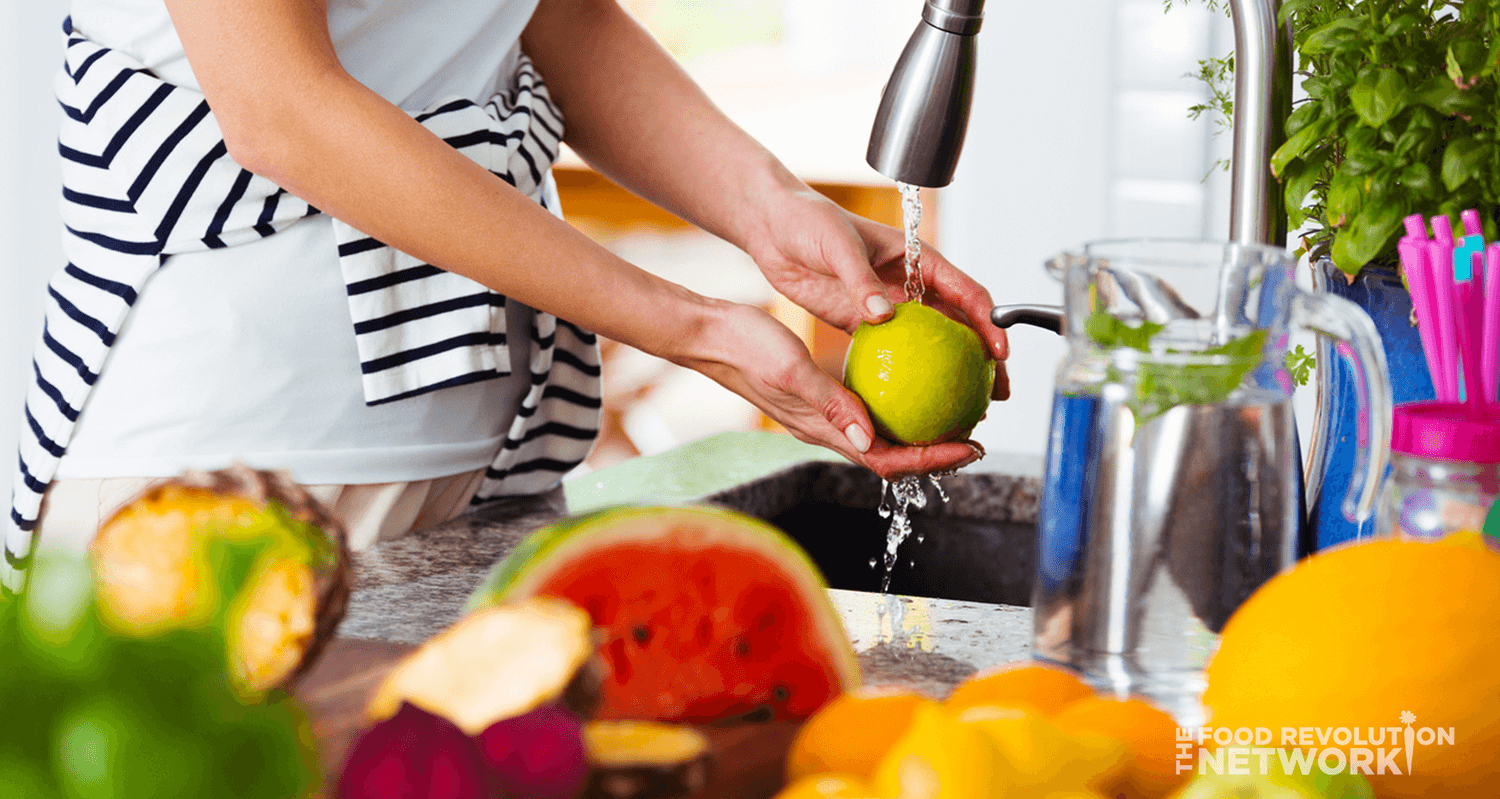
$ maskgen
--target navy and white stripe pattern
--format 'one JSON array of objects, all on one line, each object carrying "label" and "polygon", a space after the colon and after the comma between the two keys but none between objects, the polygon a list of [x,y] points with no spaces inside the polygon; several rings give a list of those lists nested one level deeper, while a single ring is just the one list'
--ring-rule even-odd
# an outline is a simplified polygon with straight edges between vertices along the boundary
[{"label": "navy and white stripe pattern", "polygon": [[[78,416],[129,310],[151,274],[172,254],[226,247],[264,238],[319,211],[232,161],[202,93],[165,83],[125,54],[94,44],[75,31],[65,20],[66,61],[53,86],[65,114],[58,141],[62,162],[65,266],[49,283],[43,334],[35,350],[0,578],[7,590],[18,590],[29,562],[42,496],[53,478]],[[368,404],[387,402],[448,386],[509,374],[503,297],[474,282],[419,262],[335,220]],[[534,316],[529,393],[474,501],[547,490],[587,455],[600,424],[599,350],[594,334],[539,311]],[[562,119],[529,61],[523,56],[508,88],[485,105],[451,99],[413,116],[449,143],[557,214],[557,194],[549,172],[562,136]]]}]

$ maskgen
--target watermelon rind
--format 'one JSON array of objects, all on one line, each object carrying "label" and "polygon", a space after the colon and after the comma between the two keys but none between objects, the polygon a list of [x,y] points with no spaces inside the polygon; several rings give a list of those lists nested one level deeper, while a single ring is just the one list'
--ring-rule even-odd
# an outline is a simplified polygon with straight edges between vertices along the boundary
[{"label": "watermelon rind", "polygon": [[731,509],[706,505],[674,506],[621,506],[603,509],[556,522],[531,534],[494,568],[467,602],[469,611],[530,596],[561,566],[589,551],[624,543],[654,540],[686,523],[700,528],[726,544],[753,551],[778,564],[809,611],[816,627],[818,641],[838,672],[843,691],[859,688],[860,668],[841,616],[828,595],[828,586],[814,562],[794,539],[765,521]]}]

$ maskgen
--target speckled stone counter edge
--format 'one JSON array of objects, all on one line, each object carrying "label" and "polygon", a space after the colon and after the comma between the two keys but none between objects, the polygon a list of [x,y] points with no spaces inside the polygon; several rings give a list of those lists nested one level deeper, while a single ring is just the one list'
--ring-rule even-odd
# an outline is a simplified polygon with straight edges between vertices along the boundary
[{"label": "speckled stone counter edge", "polygon": [[[494,565],[534,530],[568,515],[563,490],[559,489],[547,495],[506,500],[437,526],[354,553],[355,585],[349,608],[338,635],[418,644],[459,619],[466,602]],[[1029,608],[911,597],[894,598],[854,591],[829,590],[855,645],[867,683],[901,685],[939,696],[973,671],[1030,656],[1031,613]],[[795,465],[750,482],[700,499],[766,518],[813,497],[867,509],[878,503],[881,481],[868,471],[846,463],[815,461]],[[1035,522],[1038,503],[1038,481],[1035,476],[984,472],[964,472],[941,480],[950,502],[929,504],[928,513],[1003,521]],[[904,630],[892,630],[891,618],[905,619]],[[888,612],[897,601],[904,603],[905,614]]]}]

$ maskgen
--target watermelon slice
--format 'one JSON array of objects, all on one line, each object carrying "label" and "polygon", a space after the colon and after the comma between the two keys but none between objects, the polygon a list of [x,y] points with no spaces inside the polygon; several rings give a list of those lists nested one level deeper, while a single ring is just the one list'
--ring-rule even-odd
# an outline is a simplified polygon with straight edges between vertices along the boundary
[{"label": "watermelon slice", "polygon": [[859,669],[850,641],[816,567],[797,543],[766,522],[734,511],[708,507],[629,507],[603,510],[554,524],[535,532],[497,566],[470,602],[475,607],[540,595],[567,599],[587,611],[602,635],[599,653],[607,669],[598,717],[699,723],[739,719],[804,719],[839,693],[858,686]]}]

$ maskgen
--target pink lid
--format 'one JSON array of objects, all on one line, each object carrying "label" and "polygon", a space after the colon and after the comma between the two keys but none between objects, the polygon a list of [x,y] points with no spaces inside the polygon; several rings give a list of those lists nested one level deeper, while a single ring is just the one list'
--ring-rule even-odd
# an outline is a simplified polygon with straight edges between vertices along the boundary
[{"label": "pink lid", "polygon": [[1393,451],[1422,457],[1481,463],[1500,463],[1500,406],[1486,406],[1477,411],[1464,403],[1416,402],[1398,405],[1394,408],[1391,447]]}]

